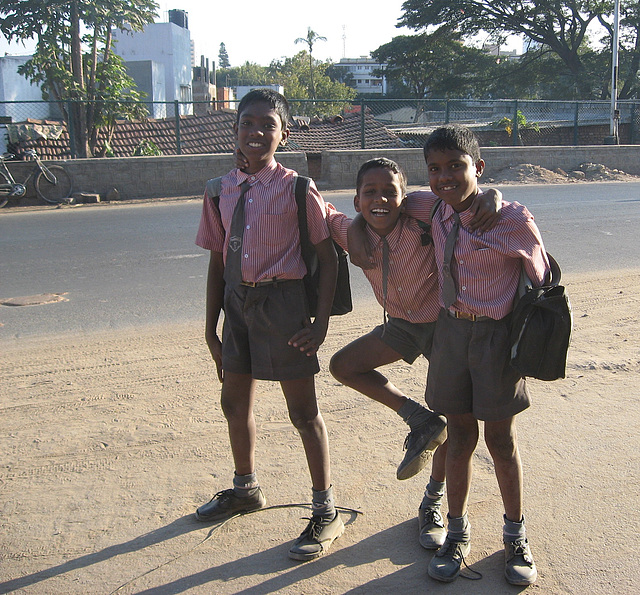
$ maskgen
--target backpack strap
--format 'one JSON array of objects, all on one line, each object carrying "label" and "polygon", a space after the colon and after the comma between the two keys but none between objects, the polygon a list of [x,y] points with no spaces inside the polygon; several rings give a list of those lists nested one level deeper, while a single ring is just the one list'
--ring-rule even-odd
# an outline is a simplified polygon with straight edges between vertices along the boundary
[{"label": "backpack strap", "polygon": [[430,222],[434,221],[433,220],[433,217],[435,213],[439,207],[442,202],[442,198],[438,198],[435,202],[430,213]]},{"label": "backpack strap", "polygon": [[306,199],[310,184],[310,178],[298,175],[294,177],[294,193],[297,206],[301,253],[309,274],[315,270],[317,264],[315,248],[311,243],[308,232],[307,211]]},{"label": "backpack strap", "polygon": [[206,191],[207,195],[213,202],[215,206],[219,212],[219,204],[221,189],[221,183],[222,177],[218,177],[208,180],[206,187]]}]

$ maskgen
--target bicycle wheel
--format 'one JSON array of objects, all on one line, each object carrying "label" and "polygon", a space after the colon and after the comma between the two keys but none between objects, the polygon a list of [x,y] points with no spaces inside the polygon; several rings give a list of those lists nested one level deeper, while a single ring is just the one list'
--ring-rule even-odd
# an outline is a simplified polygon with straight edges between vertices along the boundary
[{"label": "bicycle wheel", "polygon": [[38,196],[47,202],[52,204],[56,204],[69,201],[65,200],[71,198],[72,186],[72,182],[70,176],[62,166],[55,165],[43,166],[42,167],[47,169],[50,175],[55,177],[55,183],[51,183],[43,171],[39,172],[35,180],[35,188]]},{"label": "bicycle wheel", "polygon": [[[9,197],[8,199],[9,190],[5,191],[0,189],[0,208],[4,207],[8,203]],[[12,184],[8,178],[4,173],[0,171],[0,184]]]}]

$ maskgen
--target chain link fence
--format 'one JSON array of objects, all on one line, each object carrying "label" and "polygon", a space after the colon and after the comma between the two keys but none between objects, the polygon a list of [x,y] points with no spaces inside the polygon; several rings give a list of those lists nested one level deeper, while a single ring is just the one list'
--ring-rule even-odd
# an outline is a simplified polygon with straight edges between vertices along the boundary
[{"label": "chain link fence", "polygon": [[[611,103],[607,101],[587,101],[581,102],[513,100],[364,99],[351,102],[290,99],[291,111],[295,116],[292,126],[293,149],[311,152],[340,148],[421,147],[432,130],[445,123],[459,123],[471,127],[479,137],[482,146],[553,146],[613,144],[616,140],[621,144],[640,144],[640,101],[618,102],[614,125],[617,135],[611,136]],[[133,123],[118,120],[112,140],[103,138],[102,155],[125,156],[141,153],[140,148],[157,150],[159,154],[223,153],[233,150],[233,113],[238,101],[185,103],[177,102],[143,102],[149,117],[146,121]],[[0,150],[18,152],[30,147],[39,149],[43,156],[50,159],[75,157],[77,152],[73,142],[74,135],[62,118],[63,111],[70,113],[70,101],[64,106],[56,102],[34,101],[0,103]]]}]

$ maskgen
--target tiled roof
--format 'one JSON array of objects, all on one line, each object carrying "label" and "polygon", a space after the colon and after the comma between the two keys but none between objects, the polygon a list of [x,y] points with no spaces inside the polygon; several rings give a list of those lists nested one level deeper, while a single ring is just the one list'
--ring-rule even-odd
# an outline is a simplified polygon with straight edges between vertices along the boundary
[{"label": "tiled roof", "polygon": [[[288,145],[283,150],[319,153],[323,150],[337,149],[352,150],[361,148],[361,127],[360,114],[349,114],[325,119],[293,118]],[[232,127],[235,120],[235,111],[217,111],[203,116],[189,115],[180,117],[181,154],[226,153],[233,152],[235,145],[235,135]],[[111,149],[116,157],[130,157],[143,140],[152,141],[166,155],[176,154],[176,136],[175,117],[132,122],[118,120],[111,143]],[[7,125],[17,134],[18,129],[29,129],[29,135],[21,134],[18,146],[10,145],[10,149],[35,148],[44,159],[61,159],[70,157],[69,137],[64,124],[60,135],[35,134],[33,130],[46,131],[47,126],[59,128],[61,121],[39,120],[29,120],[23,123]],[[369,114],[365,114],[365,145],[367,149],[403,147],[402,141]]]}]

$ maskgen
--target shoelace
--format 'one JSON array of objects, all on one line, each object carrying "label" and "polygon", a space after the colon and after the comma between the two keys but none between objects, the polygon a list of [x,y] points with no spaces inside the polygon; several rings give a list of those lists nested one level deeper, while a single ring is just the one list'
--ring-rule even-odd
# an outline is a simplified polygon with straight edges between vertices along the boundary
[{"label": "shoelace", "polygon": [[519,539],[511,543],[512,549],[511,553],[511,557],[522,556],[525,562],[531,565],[533,561],[528,551],[528,544],[527,540]]},{"label": "shoelace", "polygon": [[443,517],[438,510],[431,508],[426,508],[428,509],[423,509],[424,513],[424,524],[434,524],[441,527],[444,527]]},{"label": "shoelace", "polygon": [[[460,577],[470,580],[480,580],[483,576],[481,572],[475,570],[469,567],[466,561],[465,557],[462,553],[459,542],[454,542],[447,539],[442,547],[436,552],[436,556],[444,556],[450,553],[452,558],[453,559],[457,553],[465,567],[468,570],[476,576],[469,576],[469,575],[460,573]],[[442,549],[447,545],[446,549]]]}]

